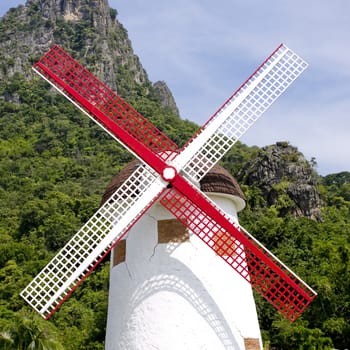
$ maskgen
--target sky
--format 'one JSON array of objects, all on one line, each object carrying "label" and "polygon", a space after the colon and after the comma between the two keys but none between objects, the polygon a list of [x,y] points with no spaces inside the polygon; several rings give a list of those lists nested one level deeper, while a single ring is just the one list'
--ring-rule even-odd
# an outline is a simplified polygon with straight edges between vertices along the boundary
[{"label": "sky", "polygon": [[[192,120],[200,125],[204,123],[278,45],[283,43],[309,62],[309,67],[240,140],[246,144],[262,146],[273,144],[278,141],[288,141],[302,152],[308,161],[316,157],[318,172],[322,175],[350,170],[350,0],[296,0],[292,1],[270,0],[220,0],[215,2],[207,0],[175,0],[171,1],[157,0],[109,0],[110,7],[118,10],[118,19],[127,30],[135,53],[139,58],[151,81],[164,80],[173,93],[182,118]],[[23,0],[0,0],[0,17],[10,8],[26,2]]]}]

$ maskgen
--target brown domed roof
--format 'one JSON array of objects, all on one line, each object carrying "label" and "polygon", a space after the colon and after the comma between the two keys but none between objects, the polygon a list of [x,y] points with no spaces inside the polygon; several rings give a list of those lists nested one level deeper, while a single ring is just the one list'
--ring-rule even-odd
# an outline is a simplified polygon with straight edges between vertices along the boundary
[{"label": "brown domed roof", "polygon": [[129,163],[118,173],[114,176],[109,184],[106,189],[105,192],[102,197],[101,204],[101,205],[105,203],[108,199],[127,179],[137,167],[140,163],[140,162],[137,158]]},{"label": "brown domed roof", "polygon": [[222,193],[236,196],[244,200],[246,200],[245,196],[243,192],[237,182],[235,178],[225,169],[221,166],[215,165],[204,177],[200,182],[200,187],[203,192],[209,192]]},{"label": "brown domed roof", "polygon": [[[203,192],[216,193],[221,193],[235,196],[240,198],[245,201],[245,197],[236,180],[229,172],[219,165],[215,165],[206,175],[200,182],[200,187]],[[111,181],[102,197],[102,204],[113,194],[132,173],[140,163],[140,162],[137,158],[126,165]]]}]

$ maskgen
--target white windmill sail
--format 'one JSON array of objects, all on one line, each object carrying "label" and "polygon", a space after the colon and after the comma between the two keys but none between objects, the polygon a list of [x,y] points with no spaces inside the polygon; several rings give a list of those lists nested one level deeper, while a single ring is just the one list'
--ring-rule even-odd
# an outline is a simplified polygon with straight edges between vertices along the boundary
[{"label": "white windmill sail", "polygon": [[80,282],[96,265],[105,255],[113,245],[117,243],[144,212],[148,208],[153,204],[166,185],[153,170],[141,163],[128,178],[106,202],[99,209],[90,219],[43,269],[21,293],[22,297],[38,312],[47,319],[72,292]]},{"label": "white windmill sail", "polygon": [[288,87],[307,67],[307,63],[291,50],[282,44],[269,57],[231,97],[227,101],[213,116],[203,127],[198,134],[193,137],[184,147],[174,161],[174,165],[184,173],[187,178],[196,183],[201,180],[204,176],[223,156]]}]

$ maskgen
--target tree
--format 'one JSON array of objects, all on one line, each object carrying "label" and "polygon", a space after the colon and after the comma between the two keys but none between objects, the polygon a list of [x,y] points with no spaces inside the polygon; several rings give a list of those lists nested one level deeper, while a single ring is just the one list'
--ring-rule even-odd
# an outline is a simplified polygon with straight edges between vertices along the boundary
[{"label": "tree", "polygon": [[329,350],[334,349],[332,341],[329,337],[325,336],[321,330],[317,328],[310,328],[307,321],[300,319],[293,324],[284,319],[280,319],[273,322],[272,327],[271,349],[282,350]]},{"label": "tree", "polygon": [[37,315],[23,311],[18,313],[6,330],[0,333],[0,344],[3,346],[2,349],[7,350],[64,350],[63,346],[56,340],[54,331],[49,323],[44,324],[43,321],[39,320]]}]

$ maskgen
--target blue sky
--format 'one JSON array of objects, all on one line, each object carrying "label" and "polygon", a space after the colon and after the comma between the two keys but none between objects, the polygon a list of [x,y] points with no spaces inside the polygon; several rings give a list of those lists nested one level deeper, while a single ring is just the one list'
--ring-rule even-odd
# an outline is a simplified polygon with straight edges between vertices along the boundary
[{"label": "blue sky", "polygon": [[[217,2],[206,0],[174,0],[170,2],[162,0],[109,0],[110,7],[118,9],[118,19],[128,31],[134,49],[152,81],[165,80],[173,93],[182,117],[203,124],[210,116],[273,50],[282,42],[299,54],[309,63],[309,68],[242,138],[243,142],[249,145],[265,146],[280,141],[289,141],[305,154],[308,160],[315,156],[318,166],[318,172],[323,175],[350,170],[350,0],[296,0],[292,1],[268,0],[263,1],[253,0],[221,0]],[[10,8],[26,2],[18,0],[0,0],[0,17]]]}]

